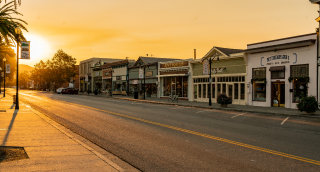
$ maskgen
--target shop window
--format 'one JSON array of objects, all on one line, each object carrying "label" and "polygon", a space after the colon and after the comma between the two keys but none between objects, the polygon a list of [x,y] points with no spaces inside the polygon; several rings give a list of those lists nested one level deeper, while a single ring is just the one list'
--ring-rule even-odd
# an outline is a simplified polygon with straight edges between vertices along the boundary
[{"label": "shop window", "polygon": [[207,98],[211,97],[210,96],[211,92],[210,87],[211,89],[210,84],[207,84],[208,91],[207,94]]},{"label": "shop window", "polygon": [[[296,103],[300,101],[302,97],[308,96],[308,82],[304,82],[294,79],[293,82],[293,102]],[[307,64],[305,65],[292,65],[291,68],[291,77],[309,77],[309,65]]]},{"label": "shop window", "polygon": [[164,79],[163,77],[163,82],[164,80],[163,85],[163,96],[170,96],[171,94],[171,78],[169,77],[165,77]]},{"label": "shop window", "polygon": [[206,84],[203,84],[203,98],[206,98]]},{"label": "shop window", "polygon": [[245,82],[245,76],[242,76],[242,82]]},{"label": "shop window", "polygon": [[218,94],[221,93],[221,84],[217,84],[217,92]]},{"label": "shop window", "polygon": [[237,89],[239,89],[239,85],[240,84],[236,83],[234,85],[234,99],[238,99],[239,90]]},{"label": "shop window", "polygon": [[226,84],[222,84],[222,93],[226,94]]},{"label": "shop window", "polygon": [[228,77],[226,77],[226,82],[228,82]]},{"label": "shop window", "polygon": [[[252,71],[253,76],[251,77],[254,79],[258,79],[261,81],[253,81],[252,85],[253,93],[253,101],[266,101],[266,86],[265,81],[261,80],[266,78],[266,68],[253,68]],[[241,87],[241,91],[242,93],[242,89]],[[241,86],[242,88],[242,83]],[[243,86],[244,88],[244,83]]]},{"label": "shop window", "polygon": [[215,84],[212,84],[212,98],[215,98]]},{"label": "shop window", "polygon": [[233,77],[229,77],[229,82],[231,82],[231,78]]},{"label": "shop window", "polygon": [[266,101],[266,85],[264,81],[254,81],[253,84],[253,100],[256,101]]},{"label": "shop window", "polygon": [[188,97],[188,78],[189,77],[185,76],[183,78],[183,97]]},{"label": "shop window", "polygon": [[245,100],[245,84],[241,83],[240,85],[241,87],[241,100]]},{"label": "shop window", "polygon": [[182,81],[182,77],[176,77],[176,95],[178,95],[178,97],[182,97],[182,87],[183,89]]},{"label": "shop window", "polygon": [[308,83],[306,82],[300,82],[295,80],[294,82],[293,80],[293,102],[297,103],[302,99],[300,98],[304,97],[308,96]]},{"label": "shop window", "polygon": [[197,85],[199,86],[198,91],[199,89],[198,96],[199,94],[199,98],[201,98],[201,93],[202,95],[201,90],[202,90],[201,87],[202,84]]}]

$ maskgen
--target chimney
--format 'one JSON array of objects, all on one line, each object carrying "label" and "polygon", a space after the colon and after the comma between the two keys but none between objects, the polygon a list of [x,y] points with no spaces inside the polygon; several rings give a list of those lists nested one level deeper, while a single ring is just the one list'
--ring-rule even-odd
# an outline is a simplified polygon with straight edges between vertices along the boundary
[{"label": "chimney", "polygon": [[194,49],[194,60],[196,60],[196,49]]}]

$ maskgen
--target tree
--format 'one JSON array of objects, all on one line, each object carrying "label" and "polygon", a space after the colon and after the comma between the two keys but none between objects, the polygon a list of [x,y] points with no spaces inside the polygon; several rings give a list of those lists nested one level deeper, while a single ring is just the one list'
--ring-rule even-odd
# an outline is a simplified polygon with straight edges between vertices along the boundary
[{"label": "tree", "polygon": [[59,86],[68,81],[77,74],[77,70],[75,65],[76,63],[76,59],[64,52],[63,50],[59,49],[54,55],[54,57],[50,60],[45,61],[47,62],[40,61],[40,62],[36,64],[34,69],[31,73],[31,78],[41,89],[44,88],[50,88],[50,83],[53,87],[50,89],[55,89]]},{"label": "tree", "polygon": [[[16,5],[16,0],[5,4],[3,5],[5,6],[0,7],[0,42],[4,42],[8,45],[12,46],[12,42],[16,42],[16,40],[24,41],[26,40],[22,33],[21,35],[20,33],[19,38],[15,32],[15,28],[19,27],[20,28],[26,31],[28,31],[24,24],[28,25],[26,24],[28,23],[23,20],[18,18],[14,18],[10,15],[14,14],[18,15],[22,15],[22,14],[15,10],[14,5]],[[21,0],[17,1],[21,4]],[[3,0],[0,0],[0,5],[2,1]]]},{"label": "tree", "polygon": [[24,88],[28,88],[28,83],[30,79],[30,75],[28,71],[24,71],[23,73],[19,73],[19,87]]},{"label": "tree", "polygon": [[53,80],[55,87],[59,86],[66,82],[69,82],[71,77],[72,79],[76,74],[76,65],[75,67],[76,62],[76,58],[74,58],[63,51],[64,50],[59,49],[52,59],[51,64],[49,65],[51,69]]}]

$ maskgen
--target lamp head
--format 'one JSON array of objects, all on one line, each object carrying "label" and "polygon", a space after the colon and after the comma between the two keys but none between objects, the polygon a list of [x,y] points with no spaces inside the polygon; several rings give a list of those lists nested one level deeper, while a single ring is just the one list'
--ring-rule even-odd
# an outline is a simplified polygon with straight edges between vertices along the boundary
[{"label": "lamp head", "polygon": [[3,58],[4,63],[6,60],[6,58]]},{"label": "lamp head", "polygon": [[18,27],[15,28],[15,33],[18,35],[22,34],[21,33],[21,29]]},{"label": "lamp head", "polygon": [[0,71],[2,71],[2,68],[0,66]]},{"label": "lamp head", "polygon": [[218,55],[217,62],[220,62],[219,56]]}]

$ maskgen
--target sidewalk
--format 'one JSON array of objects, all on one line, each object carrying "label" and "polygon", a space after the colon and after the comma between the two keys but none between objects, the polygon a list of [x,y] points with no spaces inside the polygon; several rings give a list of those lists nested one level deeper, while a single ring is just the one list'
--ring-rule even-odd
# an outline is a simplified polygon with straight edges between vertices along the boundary
[{"label": "sidewalk", "polygon": [[[131,101],[136,101],[149,103],[158,104],[171,105],[182,106],[200,108],[214,109],[228,111],[246,112],[251,113],[256,113],[270,115],[276,115],[289,116],[302,117],[319,119],[320,121],[320,111],[316,111],[314,115],[308,115],[304,112],[300,112],[296,109],[290,109],[282,107],[263,107],[255,106],[241,105],[237,105],[229,104],[227,108],[224,108],[220,107],[220,105],[216,103],[212,103],[212,107],[211,105],[210,107],[208,102],[195,102],[183,100],[179,100],[178,102],[171,102],[170,100],[166,99],[148,97],[144,100],[135,99],[131,96],[112,95],[114,96],[112,98],[119,99]],[[99,95],[89,94],[89,96],[107,97],[110,98],[109,96],[103,95],[105,94]],[[83,94],[81,95],[87,95],[85,94],[81,93]]]},{"label": "sidewalk", "polygon": [[0,93],[0,139],[1,147],[6,146],[23,147],[28,157],[27,159],[16,160],[16,161],[0,162],[0,172],[9,171],[88,171],[107,171],[109,172],[124,171],[124,170],[99,153],[66,132],[63,127],[42,114],[32,109],[20,101],[20,109],[15,111],[13,103],[13,98],[7,95],[5,98]]}]

